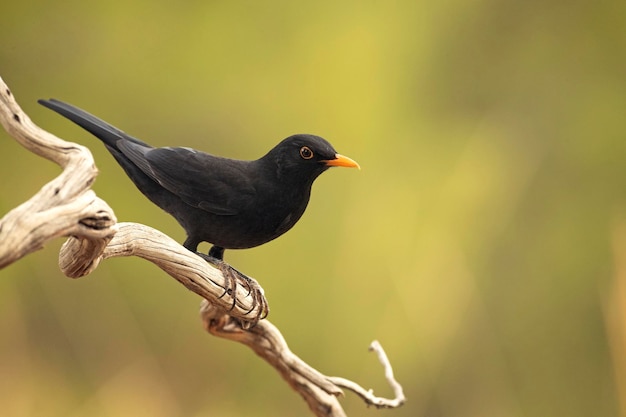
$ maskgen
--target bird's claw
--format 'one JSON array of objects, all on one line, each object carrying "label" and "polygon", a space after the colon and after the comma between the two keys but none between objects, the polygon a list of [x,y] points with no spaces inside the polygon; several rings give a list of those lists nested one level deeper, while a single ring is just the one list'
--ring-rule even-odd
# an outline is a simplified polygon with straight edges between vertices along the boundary
[{"label": "bird's claw", "polygon": [[197,253],[210,263],[218,267],[226,279],[226,284],[223,292],[217,299],[221,299],[227,294],[232,297],[232,302],[229,311],[233,310],[237,303],[237,290],[240,285],[239,282],[243,282],[247,288],[247,293],[245,297],[252,295],[252,307],[244,314],[248,315],[258,308],[256,316],[250,320],[242,320],[241,323],[244,329],[253,327],[261,320],[266,318],[269,312],[269,307],[262,288],[256,280],[242,273],[222,260],[203,254]]},{"label": "bird's claw", "polygon": [[242,273],[225,262],[221,261],[218,265],[218,267],[228,281],[228,286],[220,298],[227,293],[232,297],[233,301],[230,310],[235,308],[237,300],[237,290],[239,281],[243,281],[247,289],[246,297],[252,295],[253,302],[251,308],[244,314],[248,315],[258,307],[257,315],[250,321],[241,321],[242,327],[247,328],[252,327],[257,324],[259,320],[266,318],[269,312],[269,307],[262,288],[256,280]]}]

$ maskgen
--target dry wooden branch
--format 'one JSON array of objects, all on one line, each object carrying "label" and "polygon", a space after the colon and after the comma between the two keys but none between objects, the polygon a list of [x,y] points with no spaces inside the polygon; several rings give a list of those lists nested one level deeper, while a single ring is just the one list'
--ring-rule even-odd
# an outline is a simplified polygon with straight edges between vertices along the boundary
[{"label": "dry wooden branch", "polygon": [[[137,256],[154,263],[190,290],[213,303],[246,326],[264,312],[259,310],[261,307],[246,290],[245,282],[235,286],[235,292],[231,292],[228,281],[221,272],[195,253],[191,252],[162,232],[141,224],[125,222],[117,224],[118,230],[102,251],[92,243],[84,239],[70,238],[62,247],[59,255],[61,270],[68,276],[79,277],[90,273],[102,260],[115,257]],[[231,307],[236,300],[235,308]]]},{"label": "dry wooden branch", "polygon": [[139,256],[155,264],[203,299],[201,312],[205,328],[212,334],[246,344],[276,369],[296,392],[300,393],[316,416],[346,416],[337,399],[343,388],[356,392],[367,404],[382,408],[399,407],[405,400],[401,386],[395,381],[391,367],[380,345],[374,342],[371,348],[376,351],[395,394],[395,399],[378,398],[355,383],[343,378],[325,376],[307,364],[290,351],[279,330],[266,319],[252,327],[248,326],[265,313],[263,304],[259,304],[244,282],[232,288],[229,280],[221,271],[159,231],[136,223],[117,223],[113,210],[90,189],[98,173],[88,148],[58,138],[34,125],[18,105],[9,89],[0,77],[0,122],[8,133],[29,150],[60,165],[64,172],[47,184],[32,198],[6,214],[0,221],[0,269],[43,247],[46,242],[61,236],[70,237],[61,248],[59,259],[60,268],[68,277],[79,278],[92,272],[103,259],[121,256]]},{"label": "dry wooden branch", "polygon": [[0,268],[6,266],[28,254],[43,247],[44,243],[56,237],[73,235],[89,239],[105,240],[114,234],[116,221],[113,211],[104,201],[98,198],[90,188],[97,174],[97,170],[90,152],[86,147],[62,140],[36,126],[18,105],[6,84],[0,79],[0,122],[8,133],[27,149],[61,166],[63,170],[59,176],[47,184],[32,198],[9,212],[0,221]]},{"label": "dry wooden branch", "polygon": [[203,300],[201,308],[201,315],[205,329],[213,335],[242,343],[248,346],[277,370],[290,386],[302,396],[317,417],[342,417],[346,415],[339,403],[337,397],[343,394],[342,388],[352,391],[358,395],[369,405],[379,408],[396,408],[402,405],[406,400],[401,386],[394,378],[392,368],[381,345],[377,341],[373,341],[369,349],[376,352],[385,370],[386,377],[394,391],[395,399],[387,399],[374,396],[371,390],[366,390],[356,383],[345,378],[325,376],[298,357],[289,349],[286,341],[278,329],[267,320],[260,321],[254,328],[244,329],[234,319],[207,302]]}]

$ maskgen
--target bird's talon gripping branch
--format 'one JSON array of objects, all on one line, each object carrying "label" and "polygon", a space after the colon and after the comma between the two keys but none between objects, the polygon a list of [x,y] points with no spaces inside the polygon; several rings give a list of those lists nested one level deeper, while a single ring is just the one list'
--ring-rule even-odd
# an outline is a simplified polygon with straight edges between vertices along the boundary
[{"label": "bird's talon gripping branch", "polygon": [[221,259],[212,256],[217,252],[210,252],[206,254],[199,252],[195,253],[220,270],[226,281],[224,292],[217,298],[220,299],[227,295],[232,297],[232,304],[228,310],[231,311],[235,308],[237,301],[237,289],[245,286],[247,289],[247,293],[243,298],[252,296],[252,305],[245,315],[252,313],[256,308],[258,311],[251,323],[242,323],[245,329],[255,325],[259,321],[266,318],[269,312],[268,303],[264,295],[262,288],[255,279],[244,274]]},{"label": "bird's talon gripping branch", "polygon": [[[221,259],[214,257],[211,251],[208,255],[200,252],[194,252],[199,256],[212,265],[218,268],[222,273],[225,279],[225,283],[224,290],[221,295],[216,298],[221,299],[227,295],[232,296],[232,304],[228,310],[231,311],[236,307],[237,295],[238,279],[241,279],[248,284],[249,278],[231,266]],[[253,303],[252,310],[257,306],[258,302],[257,298],[253,298]]]},{"label": "bird's talon gripping branch", "polygon": [[[220,260],[218,263],[218,267],[226,279],[228,283],[225,289],[225,293],[228,293],[232,298],[232,304],[229,310],[230,312],[235,308],[237,301],[237,289],[238,283],[237,283],[240,273],[225,262]],[[256,301],[252,304],[256,304]]]}]

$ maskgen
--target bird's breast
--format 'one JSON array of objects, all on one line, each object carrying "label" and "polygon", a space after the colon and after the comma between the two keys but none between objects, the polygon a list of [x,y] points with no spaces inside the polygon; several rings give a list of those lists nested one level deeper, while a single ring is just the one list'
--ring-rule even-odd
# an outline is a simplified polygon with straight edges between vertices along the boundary
[{"label": "bird's breast", "polygon": [[285,191],[281,193],[266,193],[263,198],[260,198],[254,208],[254,221],[251,222],[257,233],[268,236],[270,240],[275,238],[281,235],[293,227],[303,214],[308,204],[310,193],[310,188],[295,192],[292,190]]}]

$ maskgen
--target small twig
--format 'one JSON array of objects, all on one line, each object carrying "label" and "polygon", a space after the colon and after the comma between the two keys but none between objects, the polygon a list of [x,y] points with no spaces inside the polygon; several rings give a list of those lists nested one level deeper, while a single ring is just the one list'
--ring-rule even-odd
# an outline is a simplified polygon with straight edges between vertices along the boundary
[{"label": "small twig", "polygon": [[380,408],[396,408],[402,405],[406,400],[404,395],[402,386],[395,380],[392,367],[385,352],[379,342],[375,340],[370,345],[369,350],[376,353],[380,362],[383,366],[385,373],[385,377],[393,390],[395,398],[389,399],[375,396],[372,390],[367,390],[352,381],[339,377],[327,377],[337,386],[352,391],[364,400],[368,404]]}]

